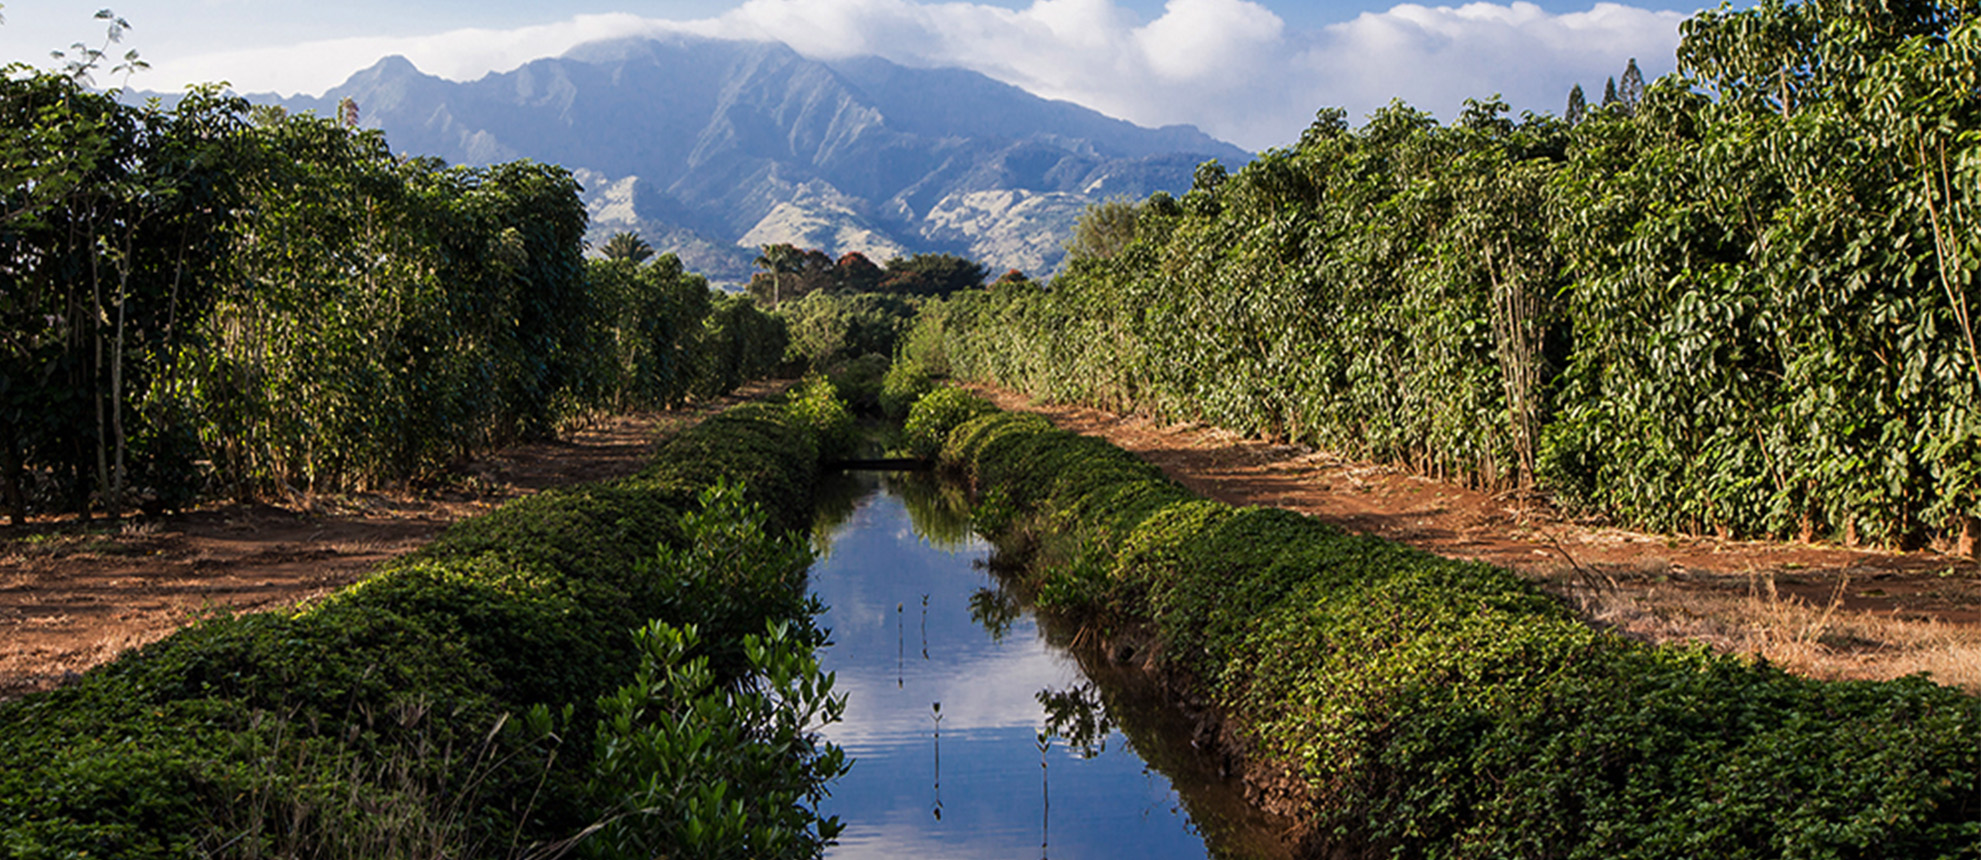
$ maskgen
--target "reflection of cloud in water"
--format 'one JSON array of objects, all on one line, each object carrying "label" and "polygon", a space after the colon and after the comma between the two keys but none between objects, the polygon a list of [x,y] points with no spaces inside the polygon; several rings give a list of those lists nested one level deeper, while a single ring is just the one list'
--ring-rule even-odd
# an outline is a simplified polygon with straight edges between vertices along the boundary
[{"label": "reflection of cloud in water", "polygon": [[[922,536],[954,527],[946,520],[932,529],[899,498],[876,495],[860,501],[832,537],[834,553],[815,567],[810,584],[829,609],[821,622],[832,629],[833,644],[821,657],[848,701],[844,722],[827,727],[824,734],[854,758],[852,772],[834,784],[824,810],[848,824],[832,858],[1037,856],[1046,822],[1042,778],[1051,781],[1050,857],[1204,857],[1206,853],[1166,778],[1146,766],[1116,734],[1093,759],[1083,759],[1063,740],[1054,740],[1043,774],[1035,738],[1048,721],[1039,693],[1077,688],[1086,681],[1069,655],[1047,647],[1033,617],[989,611],[982,592],[999,586],[976,562],[988,555],[988,546],[973,537],[955,544],[961,553],[928,545]],[[939,797],[936,727],[931,704],[941,702]],[[923,502],[941,501],[940,489],[921,488]],[[994,638],[985,628],[1009,624],[1002,638]]]},{"label": "reflection of cloud in water", "polygon": [[1012,649],[960,664],[922,668],[917,654],[899,688],[891,664],[886,672],[839,669],[835,689],[849,696],[845,721],[828,727],[826,735],[854,755],[871,744],[893,742],[904,736],[927,736],[932,726],[930,703],[942,702],[944,735],[976,729],[1015,727],[1039,728],[1045,713],[1036,696],[1043,686],[1061,687],[1081,682],[1078,667],[1062,656],[1033,649]]}]

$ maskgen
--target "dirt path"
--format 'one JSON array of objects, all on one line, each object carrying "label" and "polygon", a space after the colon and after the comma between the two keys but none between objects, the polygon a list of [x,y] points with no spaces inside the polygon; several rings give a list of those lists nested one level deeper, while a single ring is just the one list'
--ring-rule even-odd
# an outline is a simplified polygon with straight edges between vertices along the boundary
[{"label": "dirt path", "polygon": [[508,500],[550,487],[630,475],[644,465],[655,441],[731,404],[779,390],[785,383],[760,383],[720,401],[697,407],[604,419],[564,440],[517,446],[468,465],[440,486],[423,489],[298,498],[282,504],[217,504],[175,515],[111,523],[44,520],[0,528],[0,700],[57,685],[125,650],[159,639],[206,611],[268,609],[315,598],[356,580],[379,563],[423,545],[449,523],[485,512]]},{"label": "dirt path", "polygon": [[1027,395],[978,385],[974,388],[1004,409],[1039,412],[1061,428],[1103,437],[1151,462],[1200,495],[1235,505],[1277,506],[1451,557],[1483,561],[1514,569],[1568,599],[1590,620],[1648,640],[1698,639],[1724,650],[1759,654],[1797,671],[1824,677],[1886,678],[1928,670],[1939,680],[1981,692],[1981,571],[1973,561],[1925,551],[1903,553],[1847,549],[1837,546],[1656,535],[1565,521],[1539,506],[1296,446],[1271,444],[1202,425],[1168,425],[1083,407],[1033,403]]}]

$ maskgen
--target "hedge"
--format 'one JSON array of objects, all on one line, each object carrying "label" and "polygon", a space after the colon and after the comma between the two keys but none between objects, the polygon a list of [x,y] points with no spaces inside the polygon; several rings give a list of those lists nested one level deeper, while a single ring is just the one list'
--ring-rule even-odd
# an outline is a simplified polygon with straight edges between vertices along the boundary
[{"label": "hedge", "polygon": [[654,569],[656,547],[684,548],[682,524],[711,486],[740,484],[777,533],[808,522],[817,468],[816,442],[780,405],[750,404],[728,410],[660,444],[650,465],[635,477],[543,492],[451,527],[429,547],[384,565],[364,580],[300,611],[215,615],[85,675],[74,685],[0,705],[0,855],[12,857],[255,855],[516,854],[579,834],[601,814],[587,788],[601,698],[635,677],[643,661],[630,633],[651,621],[695,630],[716,679],[732,682],[754,665],[741,640],[775,622],[798,625],[797,641],[815,635],[799,571],[773,570],[715,584]]},{"label": "hedge", "polygon": [[1558,602],[1508,570],[1442,558],[1277,509],[1237,508],[1197,498],[1149,464],[1100,440],[1054,429],[1036,416],[996,413],[962,423],[947,434],[943,463],[968,475],[977,490],[979,523],[1000,546],[1046,547],[1032,573],[1042,598],[1118,632],[1131,625],[1153,632],[1159,666],[1222,713],[1246,755],[1299,779],[1306,818],[1347,856],[1468,857],[1981,857],[1981,702],[1920,675],[1881,683],[1816,681],[1791,675],[1764,662],[1685,647],[1650,646],[1586,627]]}]

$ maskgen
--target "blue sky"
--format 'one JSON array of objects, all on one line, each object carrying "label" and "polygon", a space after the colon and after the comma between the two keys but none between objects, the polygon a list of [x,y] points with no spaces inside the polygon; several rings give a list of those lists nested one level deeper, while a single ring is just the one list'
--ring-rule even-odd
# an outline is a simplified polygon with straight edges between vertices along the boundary
[{"label": "blue sky", "polygon": [[554,3],[526,0],[6,0],[0,34],[0,59],[48,65],[48,51],[82,40],[100,44],[104,27],[91,16],[106,3],[133,26],[116,52],[135,47],[154,67],[130,79],[132,87],[167,91],[197,80],[227,80],[243,91],[320,92],[387,54],[403,54],[428,73],[468,80],[597,38],[682,31],[724,38],[776,39],[816,58],[870,52],[910,65],[967,67],[1047,97],[1070,100],[1147,126],[1184,122],[1251,149],[1290,143],[1320,106],[1343,106],[1356,118],[1396,97],[1448,118],[1466,97],[1502,94],[1517,108],[1559,112],[1571,83],[1596,91],[1633,56],[1652,77],[1670,71],[1678,21],[1698,3],[1495,0],[1473,3],[1256,0],[589,0]]}]

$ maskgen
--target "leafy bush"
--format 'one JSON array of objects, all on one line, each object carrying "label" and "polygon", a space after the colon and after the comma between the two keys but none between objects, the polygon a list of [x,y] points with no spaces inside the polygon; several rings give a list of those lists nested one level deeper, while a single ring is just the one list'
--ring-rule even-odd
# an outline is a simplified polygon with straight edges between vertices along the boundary
[{"label": "leafy bush", "polygon": [[794,418],[806,427],[814,438],[818,440],[820,457],[828,461],[849,458],[856,452],[859,439],[854,421],[844,402],[840,400],[832,382],[821,375],[812,375],[803,380],[791,396],[789,409]]},{"label": "leafy bush", "polygon": [[[818,740],[815,729],[840,719],[846,698],[831,694],[832,678],[822,673],[813,652],[826,638],[805,613],[795,627],[789,619],[771,621],[765,633],[741,636],[742,665],[728,672],[713,668],[698,626],[677,627],[656,619],[634,633],[641,660],[632,683],[603,698],[589,793],[596,807],[605,811],[603,829],[583,843],[587,853],[596,857],[810,858],[840,830],[836,819],[817,816],[825,784],[845,772],[847,762],[840,750]],[[801,536],[771,533],[761,512],[742,500],[736,487],[720,483],[701,494],[702,511],[683,517],[688,540],[678,549],[664,547],[644,574],[660,582],[682,582],[686,605],[729,603],[746,608],[763,589],[800,593],[812,553]]]},{"label": "leafy bush", "polygon": [[713,296],[709,314],[702,321],[694,342],[690,371],[691,375],[690,393],[696,398],[707,400],[729,393],[746,381],[769,376],[779,368],[789,336],[782,319],[761,311],[750,298],[721,293]]},{"label": "leafy bush", "polygon": [[383,135],[322,117],[262,111],[213,87],[196,88],[167,110],[88,91],[71,75],[14,68],[0,83],[0,126],[10,130],[5,164],[7,291],[0,318],[0,505],[5,512],[176,507],[216,489],[237,494],[374,485],[427,475],[462,457],[522,438],[545,436],[593,409],[654,407],[722,394],[777,367],[785,347],[782,327],[746,302],[717,297],[670,254],[647,263],[583,260],[584,211],[576,182],[564,168],[524,161],[471,168],[394,155]]},{"label": "leafy bush", "polygon": [[883,379],[878,399],[878,405],[883,415],[893,420],[904,420],[915,403],[936,387],[932,378],[919,363],[903,360],[889,366]]},{"label": "leafy bush", "polygon": [[1675,74],[1574,122],[1512,112],[1500,100],[1469,101],[1448,124],[1398,101],[1351,128],[1343,111],[1324,110],[1299,137],[1230,173],[1210,163],[1180,202],[1157,197],[1081,226],[1110,225],[1106,248],[1076,255],[1048,289],[969,290],[924,308],[903,352],[968,380],[995,383],[1041,397],[1278,437],[1480,486],[1546,489],[1560,506],[1658,530],[1829,538],[1904,546],[1981,540],[1981,347],[1972,316],[1981,257],[1971,250],[1981,165],[1981,101],[1970,74],[1981,45],[1981,21],[1966,4],[1930,1],[1895,9],[1854,0],[1820,0],[1702,11],[1684,23]]},{"label": "leafy bush", "polygon": [[931,390],[913,403],[904,426],[904,447],[912,457],[932,458],[937,454],[950,430],[979,415],[994,411],[995,407],[982,398],[963,389],[946,387]]},{"label": "leafy bush", "polygon": [[886,355],[870,354],[840,364],[827,374],[841,397],[854,412],[873,414],[881,412],[884,381],[890,372],[890,361]]},{"label": "leafy bush", "polygon": [[788,325],[790,339],[784,359],[804,371],[826,372],[846,362],[870,355],[891,359],[896,351],[898,340],[915,315],[917,306],[913,300],[901,296],[870,293],[847,294],[815,291],[797,300],[780,303],[774,312]]},{"label": "leafy bush", "polygon": [[[741,726],[709,727],[745,744],[773,744],[727,760],[751,770],[707,778],[772,787],[748,816],[756,845],[797,846],[827,834],[821,825],[791,830],[790,787],[834,771],[832,755],[789,730],[819,716],[828,699],[801,651],[816,639],[791,540],[777,537],[808,522],[820,443],[786,407],[755,403],[726,411],[662,443],[648,469],[629,479],[544,492],[451,527],[433,543],[305,610],[213,617],[88,673],[74,685],[0,705],[0,843],[9,857],[256,855],[375,856],[418,843],[425,854],[506,854],[568,840],[599,820],[590,787],[596,780],[629,779],[651,764],[619,758],[596,770],[595,737],[620,736],[611,689],[628,678],[649,692],[680,660],[657,666],[653,648],[628,648],[627,633],[657,619],[673,630],[695,628],[695,683],[673,688],[692,701],[707,698],[703,678],[725,690],[761,689],[765,700],[725,699]],[[704,826],[730,821],[725,808]],[[781,754],[790,771],[770,772]]]},{"label": "leafy bush", "polygon": [[1032,573],[1053,608],[1154,630],[1165,669],[1224,712],[1254,760],[1271,762],[1306,785],[1309,817],[1348,854],[1435,857],[1981,857],[1981,712],[1970,697],[1918,677],[1883,683],[1814,681],[1699,649],[1646,646],[1585,627],[1560,604],[1507,570],[1438,557],[1275,509],[1238,509],[1195,498],[1136,457],[1101,441],[1056,430],[1037,417],[992,413],[952,427],[942,451],[945,464],[969,474],[980,491],[977,524],[1003,548],[1052,547],[1055,564]]}]

